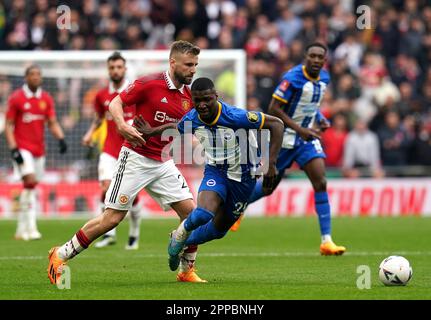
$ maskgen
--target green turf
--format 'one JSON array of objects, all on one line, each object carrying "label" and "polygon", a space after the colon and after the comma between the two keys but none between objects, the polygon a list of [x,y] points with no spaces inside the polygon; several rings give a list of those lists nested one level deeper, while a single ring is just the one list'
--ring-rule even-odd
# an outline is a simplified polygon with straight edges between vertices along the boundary
[{"label": "green turf", "polygon": [[[15,228],[15,221],[0,221],[0,299],[254,299],[431,299],[431,219],[414,217],[394,218],[333,218],[334,239],[348,248],[348,253],[340,257],[323,257],[318,254],[319,237],[317,219],[312,218],[250,218],[244,220],[238,232],[229,234],[223,239],[201,246],[197,264],[199,275],[208,280],[207,284],[176,283],[174,272],[168,270],[166,249],[168,232],[176,225],[176,220],[143,220],[142,233],[139,251],[125,251],[124,246],[127,236],[128,222],[123,222],[119,228],[117,245],[102,249],[91,248],[70,261],[71,275],[71,290],[61,290],[49,284],[46,273],[47,253],[51,246],[65,243],[81,225],[84,221],[39,221],[39,227],[44,239],[38,241],[28,242],[12,240]],[[387,255],[402,254],[412,263],[414,277],[406,287],[385,287],[378,281],[378,265]],[[359,265],[368,265],[371,269],[371,289],[359,290],[355,284],[359,275],[356,271]]]}]

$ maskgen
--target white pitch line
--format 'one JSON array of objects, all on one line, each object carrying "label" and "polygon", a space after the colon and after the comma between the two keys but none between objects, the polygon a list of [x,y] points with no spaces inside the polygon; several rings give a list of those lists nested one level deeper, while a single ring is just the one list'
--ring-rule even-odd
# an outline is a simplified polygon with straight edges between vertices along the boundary
[{"label": "white pitch line", "polygon": [[[249,253],[238,253],[232,252],[230,253],[201,253],[197,256],[202,257],[316,257],[321,255],[315,252],[283,252]],[[399,255],[412,256],[427,255],[431,255],[431,251],[395,251],[391,252],[387,251],[375,252],[369,252],[359,251],[357,252],[347,252],[343,255],[348,256],[380,256]],[[36,260],[47,259],[47,256],[0,256],[0,260]],[[135,255],[131,258],[166,258],[167,254],[142,254],[140,255]],[[84,255],[80,258],[96,258],[93,256]],[[115,254],[116,257],[121,255]]]}]

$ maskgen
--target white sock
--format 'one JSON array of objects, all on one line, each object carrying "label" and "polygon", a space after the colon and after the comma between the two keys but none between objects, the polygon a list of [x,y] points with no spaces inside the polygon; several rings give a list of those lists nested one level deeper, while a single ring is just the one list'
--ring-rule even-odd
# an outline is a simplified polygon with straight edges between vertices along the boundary
[{"label": "white sock", "polygon": [[321,238],[321,242],[324,243],[328,242],[332,242],[332,239],[330,234],[325,234],[327,235],[322,235]]},{"label": "white sock", "polygon": [[61,246],[57,252],[59,258],[66,261],[73,258],[74,257],[81,252],[87,248],[82,247],[78,240],[76,233],[72,238],[72,239],[68,241],[62,246]]},{"label": "white sock", "polygon": [[28,210],[28,228],[29,232],[37,232],[37,209],[36,190],[34,189],[29,189],[28,195],[30,204]]},{"label": "white sock", "polygon": [[19,231],[24,231],[31,232],[37,230],[36,223],[36,195],[34,189],[28,189],[26,188],[22,190],[19,201],[20,205],[20,214],[19,218],[18,227]]},{"label": "white sock", "polygon": [[180,224],[178,228],[176,230],[176,240],[179,241],[183,241],[187,239],[191,232],[187,231],[184,226],[185,220],[183,220]]},{"label": "white sock", "polygon": [[129,210],[130,217],[129,232],[129,237],[134,237],[138,239],[140,235],[140,229],[141,217],[140,213],[141,209],[141,205],[139,203],[135,205]]},{"label": "white sock", "polygon": [[187,253],[185,252],[181,255],[179,269],[180,272],[187,272],[194,267],[195,262],[197,254],[197,251],[193,251],[195,252]]}]

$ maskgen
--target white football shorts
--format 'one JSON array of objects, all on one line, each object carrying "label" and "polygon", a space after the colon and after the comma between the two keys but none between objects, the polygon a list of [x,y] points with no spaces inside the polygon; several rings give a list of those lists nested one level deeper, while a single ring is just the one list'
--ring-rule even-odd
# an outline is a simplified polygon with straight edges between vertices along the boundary
[{"label": "white football shorts", "polygon": [[99,157],[98,168],[98,180],[101,181],[108,180],[112,180],[117,161],[117,158],[116,158],[109,154],[104,152],[102,152]]},{"label": "white football shorts", "polygon": [[115,171],[105,198],[105,207],[120,210],[129,210],[137,194],[144,188],[147,192],[161,207],[165,211],[169,210],[172,203],[188,199],[193,199],[193,196],[184,178],[172,160],[162,162],[151,159],[137,153],[123,146],[116,164]]},{"label": "white football shorts", "polygon": [[20,178],[30,174],[35,174],[36,181],[40,182],[44,174],[45,162],[45,156],[38,157],[34,157],[30,151],[23,149],[18,149],[24,161],[23,164],[19,165],[14,161],[12,161],[13,165],[14,175],[15,177]]}]

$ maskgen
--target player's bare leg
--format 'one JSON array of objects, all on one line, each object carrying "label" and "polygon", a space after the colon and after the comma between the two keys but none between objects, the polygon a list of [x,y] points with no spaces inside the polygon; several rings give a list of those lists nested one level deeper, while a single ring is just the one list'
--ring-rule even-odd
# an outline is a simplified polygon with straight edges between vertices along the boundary
[{"label": "player's bare leg", "polygon": [[[107,246],[114,245],[116,242],[116,230],[114,227],[113,229],[104,234],[99,241],[95,244],[95,248],[103,248]],[[104,204],[106,193],[108,189],[111,182],[111,180],[103,180],[99,182],[102,190],[101,194],[100,205],[101,214],[104,214],[103,213],[105,209],[105,204]]]},{"label": "player's bare leg", "polygon": [[35,188],[37,184],[35,174],[29,174],[22,177],[24,190],[22,190],[19,201],[20,209],[18,219],[18,223],[16,232],[15,239],[22,240],[36,240],[42,237],[40,233],[37,228],[36,209],[37,202],[36,197],[36,192]]},{"label": "player's bare leg", "polygon": [[99,237],[117,226],[124,218],[127,212],[128,211],[123,211],[107,208],[102,215],[90,220],[68,241],[60,247],[53,247],[49,252],[48,276],[52,284],[56,284],[59,280],[61,275],[63,266],[71,259],[84,250],[87,249],[90,244]]},{"label": "player's bare leg", "polygon": [[[195,263],[196,258],[197,254],[197,246],[190,246],[183,249],[185,250],[179,255],[179,271],[177,275],[177,281],[184,282],[193,282],[202,283],[207,281],[202,279],[196,274]],[[195,209],[196,205],[192,199],[188,199],[171,204],[172,209],[174,209],[180,218],[182,226],[184,221],[191,212]],[[188,234],[187,233],[183,233],[178,235],[182,238],[187,238]],[[173,232],[173,235],[177,234],[175,233],[178,229]],[[172,263],[170,260],[170,264]]]},{"label": "player's bare leg", "polygon": [[332,241],[331,234],[331,214],[327,191],[327,184],[325,174],[325,166],[323,158],[315,158],[305,164],[303,168],[313,186],[315,201],[315,207],[319,220],[321,235],[321,240],[320,251],[322,255],[342,255],[346,249],[344,246],[338,246]]}]

